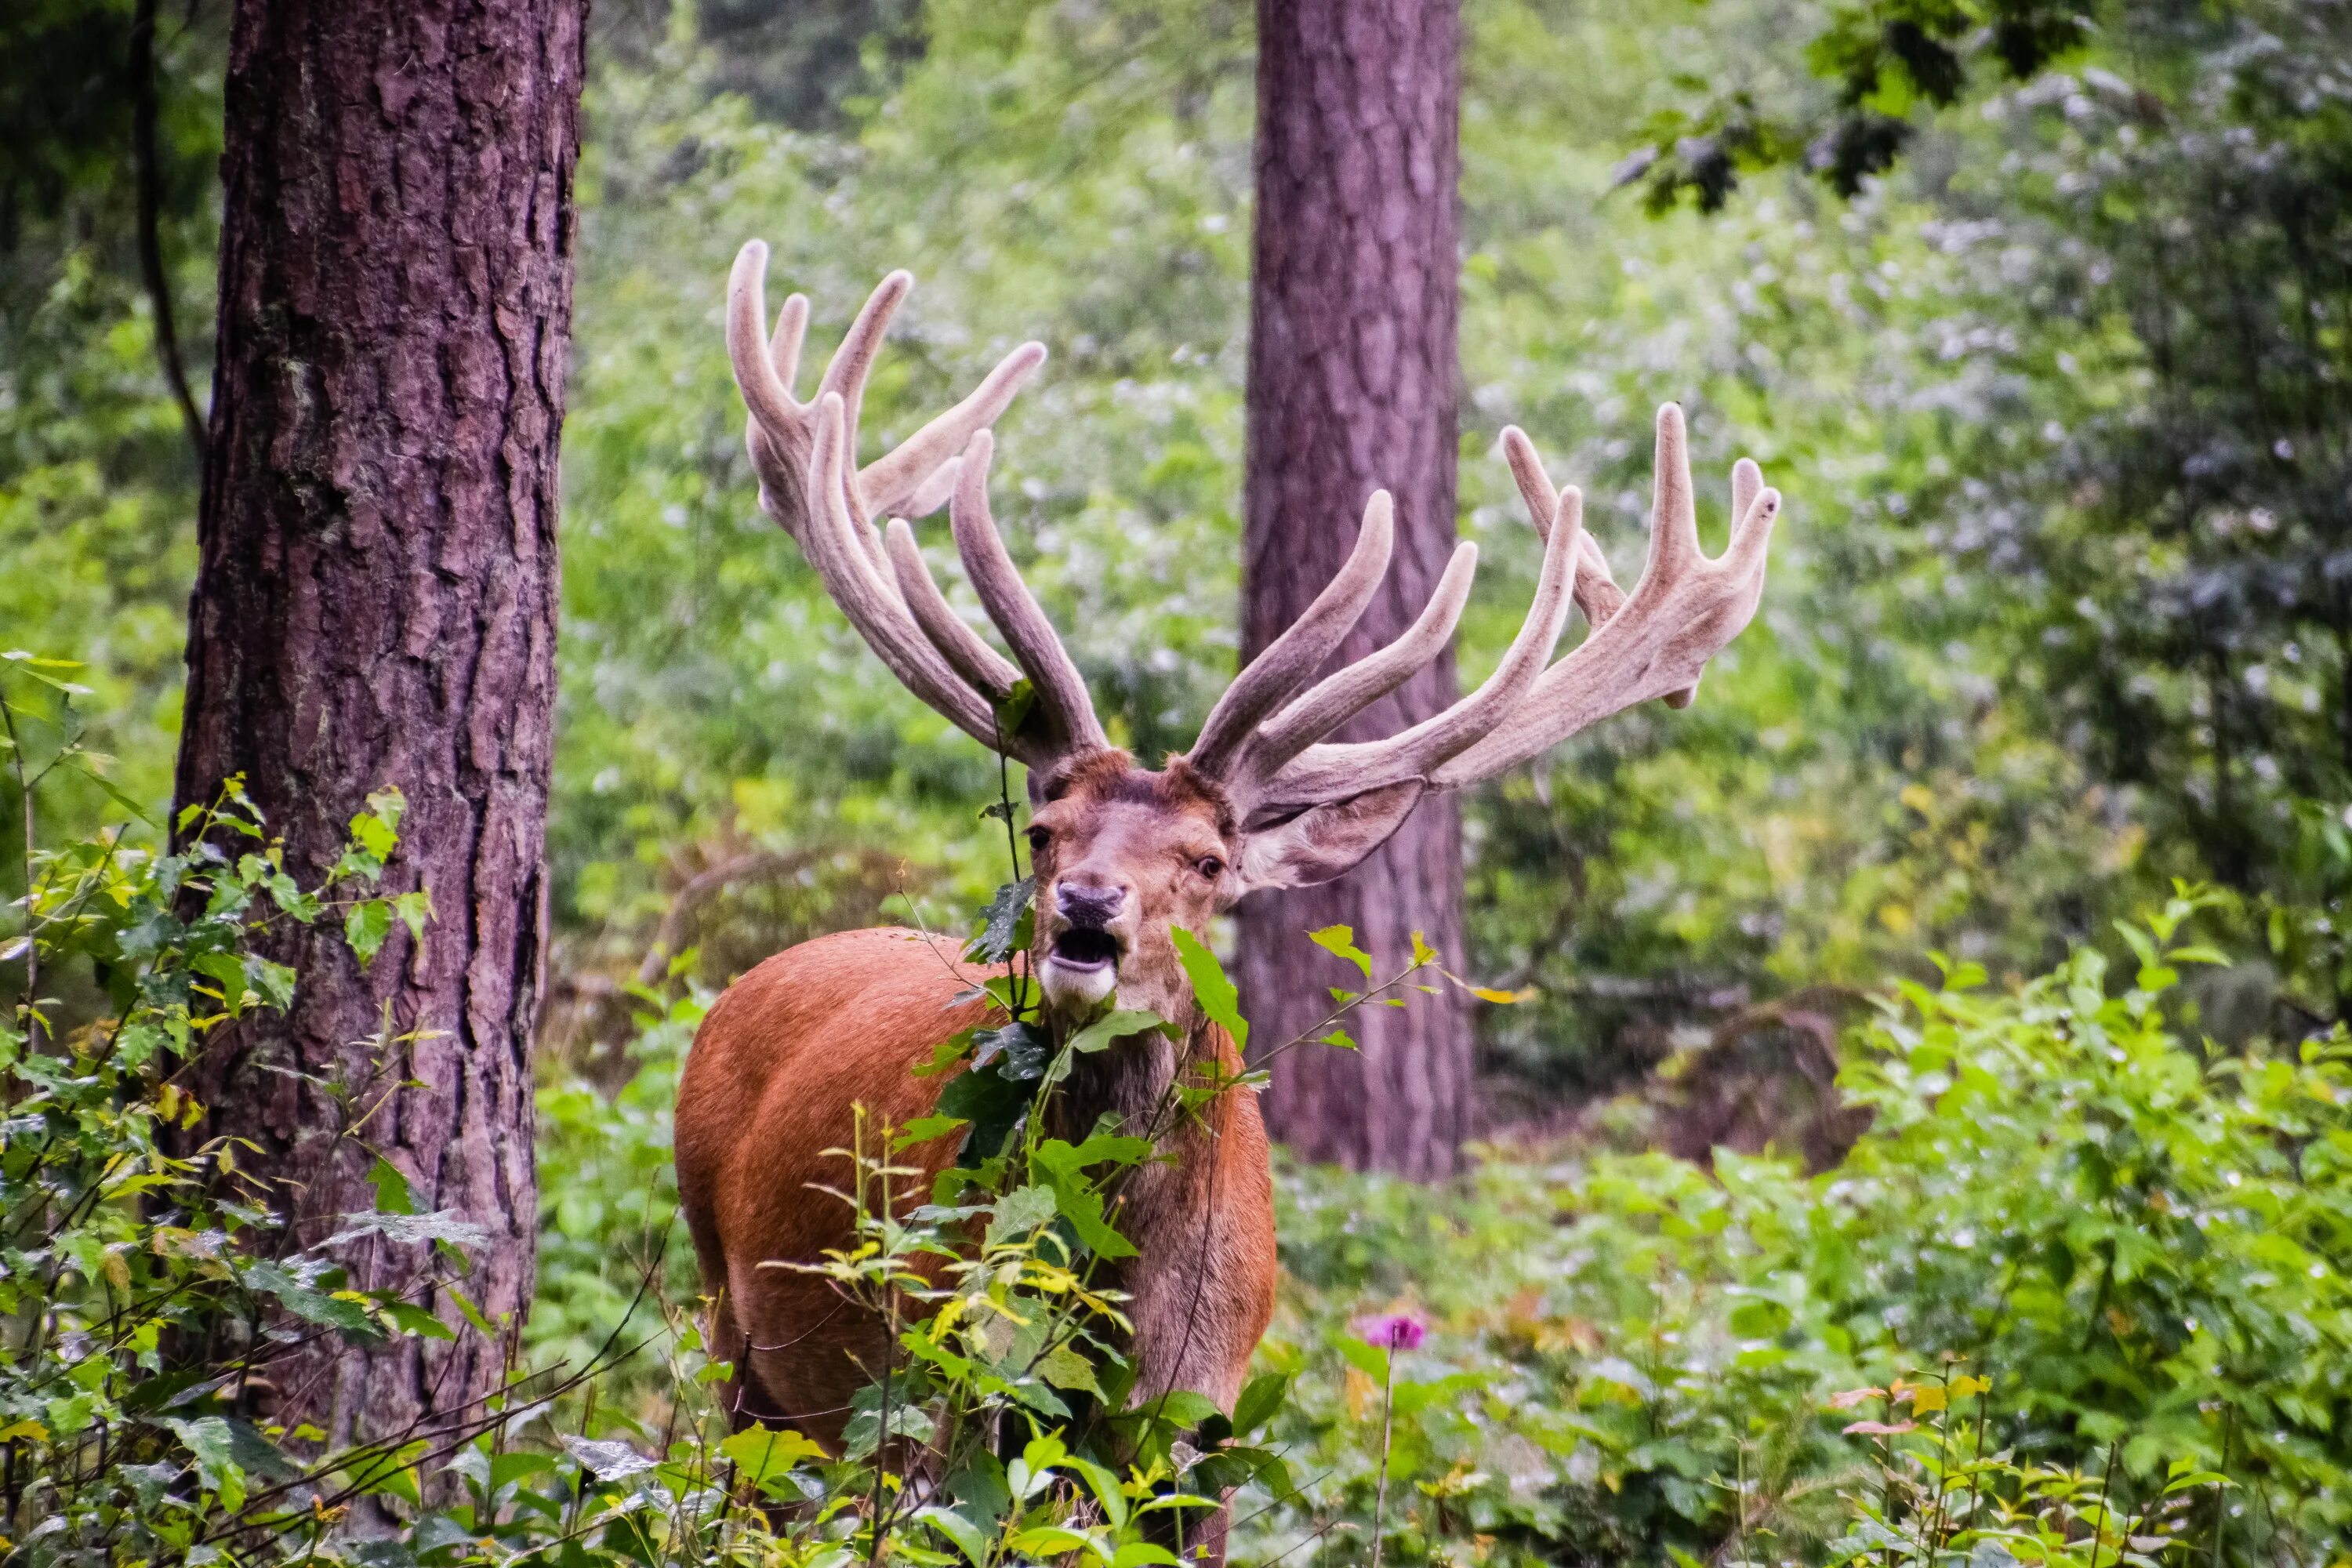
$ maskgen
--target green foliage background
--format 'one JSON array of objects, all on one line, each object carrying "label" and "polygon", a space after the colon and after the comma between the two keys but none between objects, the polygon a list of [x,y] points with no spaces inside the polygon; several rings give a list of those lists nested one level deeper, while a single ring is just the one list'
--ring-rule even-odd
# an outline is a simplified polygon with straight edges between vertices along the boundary
[{"label": "green foliage background", "polygon": [[[1813,1403],[1829,1386],[1917,1372],[1948,1350],[1987,1369],[2024,1451],[2147,1478],[2184,1458],[2248,1477],[2222,1533],[2326,1562],[2346,1529],[2343,1158],[2344,889],[2352,871],[2352,463],[2343,389],[2352,383],[2352,12],[2284,0],[2109,5],[2046,70],[1936,88],[2048,7],[2007,0],[1465,0],[1462,523],[1486,564],[1461,648],[1465,680],[1497,657],[1530,587],[1537,552],[1494,447],[1504,423],[1528,427],[1630,582],[1641,557],[1652,406],[1684,401],[1703,468],[1702,530],[1719,539],[1731,458],[1752,453],[1789,499],[1763,610],[1686,710],[1627,713],[1468,801],[1472,963],[1479,980],[1535,994],[1477,1022],[1497,1120],[1584,1128],[1572,1158],[1537,1142],[1446,1191],[1286,1172],[1286,1309],[1267,1359],[1297,1375],[1281,1436],[1328,1479],[1243,1530],[1268,1558],[1362,1508],[1373,1456],[1348,1316],[1402,1298],[1438,1318],[1397,1441],[1413,1491],[1400,1552],[1663,1563],[1722,1552],[1751,1515],[1821,1557],[1859,1454]],[[1031,335],[1054,357],[1000,428],[996,510],[1120,739],[1148,754],[1181,746],[1234,668],[1250,198],[1253,13],[1237,0],[830,0],[793,13],[711,0],[600,8],[593,48],[565,490],[562,730],[551,831],[559,946],[541,1100],[549,1215],[537,1349],[579,1354],[629,1312],[643,1260],[667,1250],[669,1089],[702,1000],[758,957],[816,931],[912,916],[958,927],[1002,875],[972,813],[996,792],[992,763],[888,679],[756,504],[719,330],[723,277],[744,237],[772,245],[772,287],[812,295],[818,353],[889,267],[919,279],[868,399],[869,456]],[[110,782],[159,819],[169,795],[196,469],[155,365],[108,70],[129,5],[55,0],[0,25],[0,646],[78,660]],[[1835,1171],[1726,1156],[1709,1172],[1638,1148],[1669,1074],[1783,1004],[1847,1010],[1947,963],[1981,984],[1903,997],[1848,1049],[1843,1089],[1879,1121]],[[165,247],[185,347],[205,379],[224,19],[201,5],[161,32]],[[2202,918],[2231,964],[2166,975],[2111,923],[2165,897],[2176,875],[2230,889]],[[120,814],[100,787],[62,778],[44,803],[68,835]],[[653,1381],[613,1390],[614,1420],[659,1420]],[[1899,121],[1905,160],[1879,176],[1865,153]],[[0,865],[16,862],[16,799],[0,784]],[[961,584],[936,522],[923,531],[952,595]]]}]

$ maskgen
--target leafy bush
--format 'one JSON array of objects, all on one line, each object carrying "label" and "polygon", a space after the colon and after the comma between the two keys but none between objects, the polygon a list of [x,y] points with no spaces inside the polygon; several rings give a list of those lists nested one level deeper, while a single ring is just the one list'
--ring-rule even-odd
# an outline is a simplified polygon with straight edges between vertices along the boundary
[{"label": "leafy bush", "polygon": [[[258,923],[335,919],[362,952],[415,908],[368,890],[395,845],[401,802],[380,796],[322,886],[299,887],[236,789],[184,826],[245,837],[249,852],[156,852],[121,831],[30,853],[0,960],[23,976],[0,1035],[8,1110],[0,1154],[0,1485],[10,1551],[29,1563],[235,1557],[440,1568],[461,1562],[762,1562],[831,1568],[885,1551],[922,1565],[1081,1557],[1110,1568],[1171,1562],[1164,1520],[1238,1484],[1236,1554],[1270,1563],[1308,1548],[1349,1561],[1916,1563],[2327,1561],[2352,1542],[2346,1382],[2352,1344],[2352,1039],[2229,1051],[2183,1035],[2181,966],[2218,960],[2182,928],[2214,899],[2185,890],[2122,937],[2126,968],[2089,949],[2007,994],[1959,964],[1936,988],[1901,983],[1855,1043],[1842,1082],[1874,1123],[1833,1171],[1719,1152],[1711,1170],[1646,1152],[1500,1152],[1452,1188],[1286,1168],[1280,1175],[1286,1299],[1257,1376],[1232,1413],[1176,1398],[1146,1417],[1120,1411],[1119,1300],[1095,1271],[1122,1247],[1104,1199],[1151,1144],[1111,1131],[1057,1140],[1035,1109],[1076,1054],[1155,1022],[1131,1015],[1056,1039],[1013,975],[994,984],[1003,1020],[952,1040],[937,1065],[972,1060],[929,1123],[866,1131],[844,1168],[853,1239],[814,1268],[901,1330],[841,1454],[786,1433],[730,1432],[670,1215],[669,1100],[703,999],[647,989],[636,1077],[609,1100],[583,1086],[549,1085],[545,1282],[530,1364],[488,1399],[352,1451],[270,1424],[247,1396],[275,1357],[315,1336],[450,1335],[418,1292],[463,1289],[464,1225],[415,1213],[395,1176],[350,1226],[430,1245],[408,1289],[353,1290],[321,1252],[294,1250],[227,1142],[180,1146],[197,1112],[173,1079],[214,1029],[289,996],[297,978],[247,951]],[[1,697],[18,802],[66,773],[102,789],[54,668],[17,659]],[[895,1203],[897,1149],[950,1136],[962,1158],[922,1204]],[[983,917],[981,957],[1019,951],[1020,885]],[[1185,949],[1212,1011],[1229,1005],[1206,948]],[[897,1459],[893,1436],[943,1456],[927,1469]],[[1171,1115],[1219,1084],[1174,1092]]]},{"label": "leafy bush", "polygon": [[[180,1083],[215,1030],[291,1000],[298,976],[250,952],[250,937],[271,921],[337,920],[363,963],[396,920],[425,921],[423,900],[366,895],[396,846],[402,798],[386,792],[352,823],[351,845],[318,887],[300,887],[237,784],[175,822],[187,847],[173,854],[131,846],[126,831],[43,848],[35,827],[41,784],[71,772],[103,788],[56,665],[20,658],[0,696],[4,759],[28,826],[17,921],[0,956],[23,974],[0,1030],[0,1548],[34,1564],[158,1560],[351,1561],[385,1568],[530,1557],[563,1563],[752,1560],[824,1568],[892,1552],[916,1562],[992,1563],[1087,1553],[1108,1568],[1174,1565],[1179,1516],[1248,1475],[1288,1489],[1279,1459],[1244,1440],[1280,1403],[1281,1379],[1257,1383],[1231,1415],[1181,1391],[1125,1412],[1119,1296],[1095,1277],[1100,1260],[1135,1251],[1108,1223],[1110,1188],[1155,1150],[1151,1137],[1232,1082],[1180,1081],[1142,1137],[1098,1128],[1075,1143],[1051,1135],[1042,1108],[1076,1058],[1160,1021],[1120,1012],[1063,1038],[1047,1029],[1020,964],[989,985],[1001,1012],[943,1047],[930,1071],[971,1058],[931,1120],[908,1129],[863,1128],[845,1164],[848,1242],[808,1268],[900,1331],[835,1455],[794,1432],[730,1430],[717,1394],[732,1369],[709,1360],[690,1316],[660,1296],[668,1081],[649,1074],[631,1090],[652,1106],[573,1196],[620,1195],[611,1209],[549,1210],[583,1239],[625,1231],[646,1250],[629,1297],[575,1247],[550,1247],[551,1319],[540,1338],[571,1352],[351,1448],[262,1415],[270,1369],[324,1335],[361,1343],[495,1331],[462,1293],[465,1251],[483,1237],[454,1213],[418,1215],[405,1183],[379,1159],[377,1205],[316,1247],[297,1247],[270,1186],[240,1169],[237,1139],[193,1137],[204,1111]],[[370,1233],[406,1245],[415,1266],[397,1288],[353,1289],[331,1249]],[[896,1151],[952,1135],[964,1156],[910,1212]],[[1000,963],[1024,943],[1026,881],[991,910],[979,956]],[[595,1382],[651,1348],[661,1363],[627,1408],[597,1410]],[[654,1024],[672,1062],[699,1012],[689,999]],[[348,1082],[320,1085],[349,1113],[334,1137],[362,1139],[365,1100]],[[88,988],[79,1015],[45,994],[62,978]],[[944,1460],[919,1474],[900,1456],[910,1442]],[[462,1330],[426,1310],[437,1293],[463,1310]]]},{"label": "leafy bush", "polygon": [[2113,1474],[2117,1496],[2138,1508],[2180,1461],[2238,1483],[2221,1550],[2233,1562],[2277,1550],[2308,1560],[2344,1552],[2352,1522],[2352,1439],[2342,1424],[2352,1361],[2352,1046],[2341,1033],[2289,1048],[2222,1052],[2176,1031],[2180,965],[2215,956],[2179,937],[2201,898],[2181,897],[2126,938],[2137,962],[2120,976],[2092,949],[2009,995],[1987,992],[1971,966],[1956,967],[1939,990],[1904,983],[1861,1039],[1843,1082],[1876,1119],[1841,1167],[1809,1178],[1792,1160],[1718,1154],[1712,1173],[1658,1153],[1575,1152],[1554,1163],[1496,1152],[1452,1192],[1318,1170],[1284,1173],[1281,1236],[1291,1286],[1264,1356],[1298,1392],[1276,1433],[1297,1469],[1322,1479],[1250,1525],[1242,1549],[1271,1557],[1328,1527],[1366,1520],[1376,1479],[1377,1366],[1346,1325],[1370,1302],[1415,1301],[1436,1317],[1429,1345],[1399,1360],[1395,1468],[1413,1480],[1412,1507],[1391,1526],[1391,1555],[1434,1560],[1479,1550],[1658,1564],[1770,1528],[1782,1558],[1818,1555],[1843,1533],[1871,1456],[1822,1405],[1832,1392],[1934,1373],[1957,1355],[1990,1380],[1988,1450],[2046,1469]]},{"label": "leafy bush", "polygon": [[[337,920],[363,960],[395,919],[422,920],[416,897],[376,898],[366,892],[394,849],[404,802],[395,792],[374,796],[340,860],[316,887],[299,887],[236,779],[209,807],[188,807],[177,820],[187,847],[171,854],[136,846],[123,829],[48,848],[33,837],[40,784],[55,778],[112,790],[81,740],[66,666],[12,655],[0,693],[0,754],[27,830],[13,923],[0,958],[20,979],[0,1028],[0,1528],[31,1563],[218,1554],[220,1542],[258,1527],[317,1535],[366,1484],[369,1462],[403,1471],[392,1452],[339,1456],[298,1498],[289,1488],[307,1472],[279,1444],[317,1436],[257,1426],[246,1407],[275,1363],[321,1334],[377,1342],[394,1334],[451,1333],[411,1296],[434,1289],[463,1295],[446,1269],[428,1265],[406,1289],[352,1290],[328,1249],[372,1231],[451,1259],[477,1232],[445,1215],[415,1215],[390,1165],[377,1165],[384,1212],[346,1215],[343,1233],[316,1247],[294,1249],[265,1185],[240,1170],[236,1139],[191,1140],[204,1111],[180,1081],[216,1030],[291,999],[296,974],[250,951],[248,938],[268,922]],[[49,993],[80,985],[79,1008]],[[242,838],[252,847],[234,857],[217,846]]]}]

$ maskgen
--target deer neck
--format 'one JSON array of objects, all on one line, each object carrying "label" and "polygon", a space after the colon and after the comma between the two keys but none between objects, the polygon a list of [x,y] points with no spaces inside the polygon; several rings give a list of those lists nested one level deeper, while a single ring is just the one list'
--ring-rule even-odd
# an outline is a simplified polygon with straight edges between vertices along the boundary
[{"label": "deer neck", "polygon": [[1167,1131],[1175,1121],[1165,1105],[1179,1066],[1193,1058],[1207,1026],[1197,1021],[1190,1037],[1181,1045],[1158,1029],[1117,1041],[1105,1049],[1076,1057],[1054,1107],[1054,1132],[1076,1142],[1093,1133],[1108,1116],[1121,1134],[1140,1136],[1152,1132],[1155,1119],[1162,1123],[1158,1131]]},{"label": "deer neck", "polygon": [[1214,1161],[1216,1141],[1230,1118],[1233,1090],[1187,1110],[1171,1090],[1180,1073],[1193,1077],[1238,1072],[1240,1058],[1225,1031],[1196,1016],[1191,1033],[1180,1043],[1155,1030],[1076,1059],[1055,1100],[1048,1126],[1055,1135],[1076,1142],[1110,1121],[1111,1130],[1129,1136],[1153,1135],[1160,1155],[1121,1173],[1113,1202],[1114,1224],[1148,1257],[1157,1255],[1161,1231],[1184,1226],[1206,1194],[1207,1171]]}]

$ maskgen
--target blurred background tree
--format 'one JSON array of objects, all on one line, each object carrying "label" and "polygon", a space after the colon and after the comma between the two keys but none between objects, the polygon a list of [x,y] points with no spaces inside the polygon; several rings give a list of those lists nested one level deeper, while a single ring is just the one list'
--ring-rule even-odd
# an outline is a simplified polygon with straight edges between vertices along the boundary
[{"label": "blurred background tree", "polygon": [[[1345,561],[1369,496],[1385,488],[1396,500],[1395,547],[1381,590],[1336,655],[1331,668],[1362,658],[1402,634],[1428,601],[1456,544],[1460,0],[1363,6],[1342,0],[1269,1],[1259,8],[1240,660],[1250,661],[1297,621]],[[1299,979],[1317,952],[1304,933],[1344,924],[1383,977],[1409,966],[1418,939],[1463,965],[1461,815],[1457,799],[1428,797],[1355,874],[1318,887],[1255,895],[1235,911],[1237,977],[1261,1049],[1277,1052],[1265,1104],[1270,1132],[1308,1158],[1429,1177],[1454,1170],[1470,1124],[1474,1061],[1465,1002],[1452,990],[1355,1019],[1356,1050],[1282,1050],[1280,1043],[1315,1035],[1332,1005],[1327,991]],[[1444,710],[1458,695],[1450,652],[1342,728],[1334,739],[1357,742],[1395,734]]]}]

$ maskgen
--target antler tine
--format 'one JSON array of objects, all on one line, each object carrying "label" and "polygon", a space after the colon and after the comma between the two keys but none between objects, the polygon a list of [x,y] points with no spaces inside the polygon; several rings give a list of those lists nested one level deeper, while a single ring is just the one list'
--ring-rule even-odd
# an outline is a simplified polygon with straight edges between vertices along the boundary
[{"label": "antler tine", "polygon": [[803,534],[803,549],[828,591],[853,626],[903,684],[924,701],[992,750],[1000,746],[1028,761],[1013,737],[1000,737],[992,707],[949,666],[872,566],[856,533],[862,525],[849,511],[843,485],[844,408],[838,394],[825,393],[819,400],[814,431],[814,459],[807,491],[815,500]]},{"label": "antler tine", "polygon": [[1284,803],[1328,801],[1410,779],[1425,779],[1448,760],[1475,744],[1522,701],[1542,673],[1563,630],[1570,605],[1582,539],[1581,494],[1572,488],[1563,494],[1549,526],[1537,588],[1519,632],[1495,671],[1478,689],[1433,717],[1384,741],[1309,747],[1264,787],[1265,800]]},{"label": "antler tine", "polygon": [[[1440,654],[1450,640],[1465,609],[1475,579],[1478,547],[1465,541],[1456,548],[1428,603],[1412,626],[1384,647],[1329,675],[1265,722],[1250,739],[1234,772],[1236,780],[1263,782],[1315,742],[1323,740],[1365,709],[1399,688]],[[1251,784],[1242,784],[1239,794],[1251,794]]]},{"label": "antler tine", "polygon": [[[775,374],[788,397],[795,382],[809,315],[809,302],[805,295],[796,291],[789,295],[778,314],[768,352]],[[755,304],[753,313],[755,322],[763,312],[762,308]]]},{"label": "antler tine", "polygon": [[[993,423],[1047,355],[1043,344],[1026,342],[1009,353],[966,398],[936,416],[863,470],[853,468],[863,393],[888,322],[913,286],[910,275],[900,269],[887,276],[865,302],[823,374],[815,399],[803,404],[791,392],[809,315],[806,298],[795,292],[779,313],[772,342],[762,352],[765,327],[764,279],[769,252],[764,241],[751,240],[740,249],[730,277],[727,334],[734,372],[754,421],[786,470],[806,470],[816,401],[830,391],[845,400],[845,489],[853,515],[862,526],[885,513],[925,514],[944,504],[953,487],[938,474],[977,430]],[[861,526],[864,544],[877,568],[887,572],[878,537]],[[789,531],[798,529],[799,517],[780,517]]]},{"label": "antler tine", "polygon": [[1082,678],[1051,625],[1013,565],[994,524],[987,499],[987,484],[992,454],[992,436],[983,429],[973,435],[965,451],[950,511],[952,531],[968,576],[988,613],[1032,682],[1040,708],[1071,751],[1108,749],[1108,740],[1095,714]]},{"label": "antler tine", "polygon": [[1355,545],[1337,574],[1296,621],[1250,662],[1213,708],[1188,758],[1192,766],[1213,777],[1223,777],[1260,721],[1298,692],[1348,636],[1369,605],[1387,568],[1393,542],[1393,503],[1387,490],[1376,490],[1368,501]]},{"label": "antler tine", "polygon": [[860,535],[875,512],[862,504],[863,495],[855,466],[862,399],[868,375],[890,321],[913,286],[912,274],[902,268],[892,270],[877,285],[844,335],[824,372],[817,389],[819,402],[828,393],[840,395],[844,405],[845,478],[855,520],[861,524]]},{"label": "antler tine", "polygon": [[[1548,537],[1548,520],[1559,499],[1532,442],[1519,427],[1511,425],[1502,432],[1502,445],[1521,494],[1537,523],[1539,535]],[[1595,539],[1588,532],[1583,542],[1575,597],[1591,627],[1597,628],[1621,609],[1626,599]],[[1696,685],[1666,695],[1664,700],[1670,707],[1685,708],[1696,696]],[[1744,516],[1745,501],[1739,495],[1736,469],[1734,516]],[[1752,462],[1743,460],[1760,486],[1760,473]]]},{"label": "antler tine", "polygon": [[1042,342],[1024,342],[1004,357],[966,399],[935,417],[860,473],[859,483],[868,517],[887,513],[925,515],[946,503],[954,492],[954,482],[938,483],[938,470],[959,460],[958,456],[976,433],[992,426],[1010,405],[1023,384],[1048,355]]},{"label": "antler tine", "polygon": [[[1501,446],[1539,538],[1547,541],[1559,498],[1531,440],[1519,426],[1508,426],[1502,431]],[[1575,598],[1590,626],[1598,626],[1621,606],[1624,598],[1596,541],[1588,533],[1582,542]]]},{"label": "antler tine", "polygon": [[1680,410],[1670,404],[1660,410],[1655,510],[1649,557],[1643,574],[1622,608],[1538,680],[1524,700],[1490,734],[1439,768],[1431,781],[1440,788],[1463,787],[1530,758],[1601,719],[1648,700],[1693,688],[1708,659],[1748,625],[1760,600],[1769,539],[1782,500],[1778,490],[1761,486],[1761,472],[1747,462],[1734,470],[1734,498],[1747,494],[1725,554],[1710,562],[1697,547]]},{"label": "antler tine", "polygon": [[892,518],[886,530],[886,548],[895,570],[902,597],[928,637],[962,678],[995,702],[1001,704],[1022,677],[1020,669],[981,639],[948,603],[924,561],[912,527],[904,519]]},{"label": "antler tine", "polygon": [[1026,342],[1003,358],[973,392],[862,472],[855,465],[858,410],[866,381],[890,319],[912,286],[908,274],[894,270],[879,283],[845,332],[810,403],[800,402],[792,392],[809,316],[804,296],[788,297],[769,337],[763,292],[768,247],[756,239],[740,248],[730,276],[726,323],[730,356],[751,417],[746,437],[765,508],[796,539],[841,610],[897,677],[919,697],[976,738],[1036,768],[1057,758],[1065,736],[1096,746],[1104,742],[1078,685],[1074,723],[1068,691],[1040,689],[1066,736],[1000,735],[995,709],[1019,674],[954,616],[924,567],[911,534],[895,550],[872,524],[882,510],[935,511],[963,476],[958,448],[1001,413],[1046,354],[1042,345]]}]

